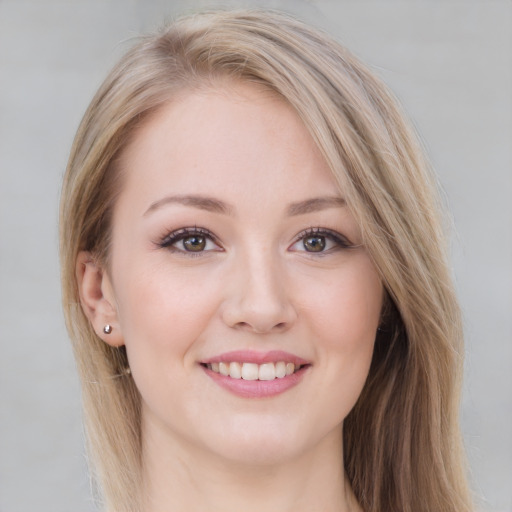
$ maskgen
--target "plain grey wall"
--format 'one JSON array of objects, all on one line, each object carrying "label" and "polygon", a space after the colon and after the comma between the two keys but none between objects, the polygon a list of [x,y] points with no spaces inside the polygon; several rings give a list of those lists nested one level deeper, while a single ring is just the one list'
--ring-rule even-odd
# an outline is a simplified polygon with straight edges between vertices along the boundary
[{"label": "plain grey wall", "polygon": [[[74,132],[87,104],[106,72],[128,46],[124,41],[162,22],[165,17],[195,7],[218,5],[211,2],[111,0],[0,0],[0,512],[92,512],[94,507],[89,488],[81,429],[79,388],[61,314],[57,248],[57,214],[60,182]],[[288,10],[328,30],[374,68],[401,98],[423,137],[438,172],[455,222],[453,249],[454,270],[465,316],[467,339],[466,381],[463,408],[463,426],[477,494],[482,497],[482,508],[494,512],[512,512],[512,238],[512,4],[509,0],[453,1],[385,0],[277,1],[225,2],[221,5],[261,5]]]}]

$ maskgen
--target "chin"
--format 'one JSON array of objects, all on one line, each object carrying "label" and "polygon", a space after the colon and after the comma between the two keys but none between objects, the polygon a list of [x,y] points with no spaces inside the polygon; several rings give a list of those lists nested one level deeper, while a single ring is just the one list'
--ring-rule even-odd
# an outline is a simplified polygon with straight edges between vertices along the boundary
[{"label": "chin", "polygon": [[271,417],[259,417],[257,422],[247,418],[239,418],[233,419],[228,428],[223,428],[222,432],[218,437],[218,441],[213,443],[212,449],[231,462],[243,465],[270,466],[290,462],[304,455],[321,441],[323,437],[316,438],[310,434],[308,427],[300,422],[291,423],[288,418],[277,418]]}]

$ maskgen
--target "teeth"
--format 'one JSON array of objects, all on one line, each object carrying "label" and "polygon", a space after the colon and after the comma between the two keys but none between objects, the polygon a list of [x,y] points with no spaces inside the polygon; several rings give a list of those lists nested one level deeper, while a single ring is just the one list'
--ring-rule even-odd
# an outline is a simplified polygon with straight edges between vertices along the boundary
[{"label": "teeth", "polygon": [[259,371],[259,375],[258,373],[259,380],[273,380],[276,378],[276,374],[275,367],[274,363],[266,363],[261,365],[260,364]]},{"label": "teeth", "polygon": [[257,380],[258,378],[258,365],[253,363],[243,363],[241,372],[243,380]]},{"label": "teeth", "polygon": [[242,366],[237,362],[231,362],[229,366],[229,375],[231,378],[240,379],[242,378]]},{"label": "teeth", "polygon": [[286,363],[284,362],[277,362],[275,366],[275,374],[277,378],[282,378],[286,376]]},{"label": "teeth", "polygon": [[222,362],[220,363],[219,364],[219,372],[220,374],[225,376],[229,376],[229,364],[227,364],[223,362]]},{"label": "teeth", "polygon": [[208,365],[211,370],[224,376],[228,376],[235,379],[254,380],[269,381],[278,378],[283,378],[292,374],[301,367],[294,364],[295,363],[280,361],[276,363],[265,363],[260,365],[253,363],[228,362],[212,363]]}]

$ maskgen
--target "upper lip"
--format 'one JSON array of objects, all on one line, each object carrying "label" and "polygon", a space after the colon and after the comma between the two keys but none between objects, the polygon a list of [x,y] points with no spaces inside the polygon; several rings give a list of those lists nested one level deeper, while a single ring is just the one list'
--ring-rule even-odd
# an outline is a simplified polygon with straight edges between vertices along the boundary
[{"label": "upper lip", "polygon": [[276,363],[281,361],[294,363],[296,366],[310,364],[310,362],[293,354],[279,350],[275,350],[263,352],[250,350],[236,350],[223,353],[201,361],[202,364],[207,364],[225,362],[233,362],[262,364],[267,363]]}]

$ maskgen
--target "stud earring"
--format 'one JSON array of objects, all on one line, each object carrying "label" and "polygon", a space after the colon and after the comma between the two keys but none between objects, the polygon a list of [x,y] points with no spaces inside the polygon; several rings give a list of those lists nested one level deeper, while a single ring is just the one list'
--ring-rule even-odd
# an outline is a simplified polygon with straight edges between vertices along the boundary
[{"label": "stud earring", "polygon": [[106,334],[110,334],[112,331],[113,330],[111,325],[110,324],[106,324],[103,329],[103,332]]}]

